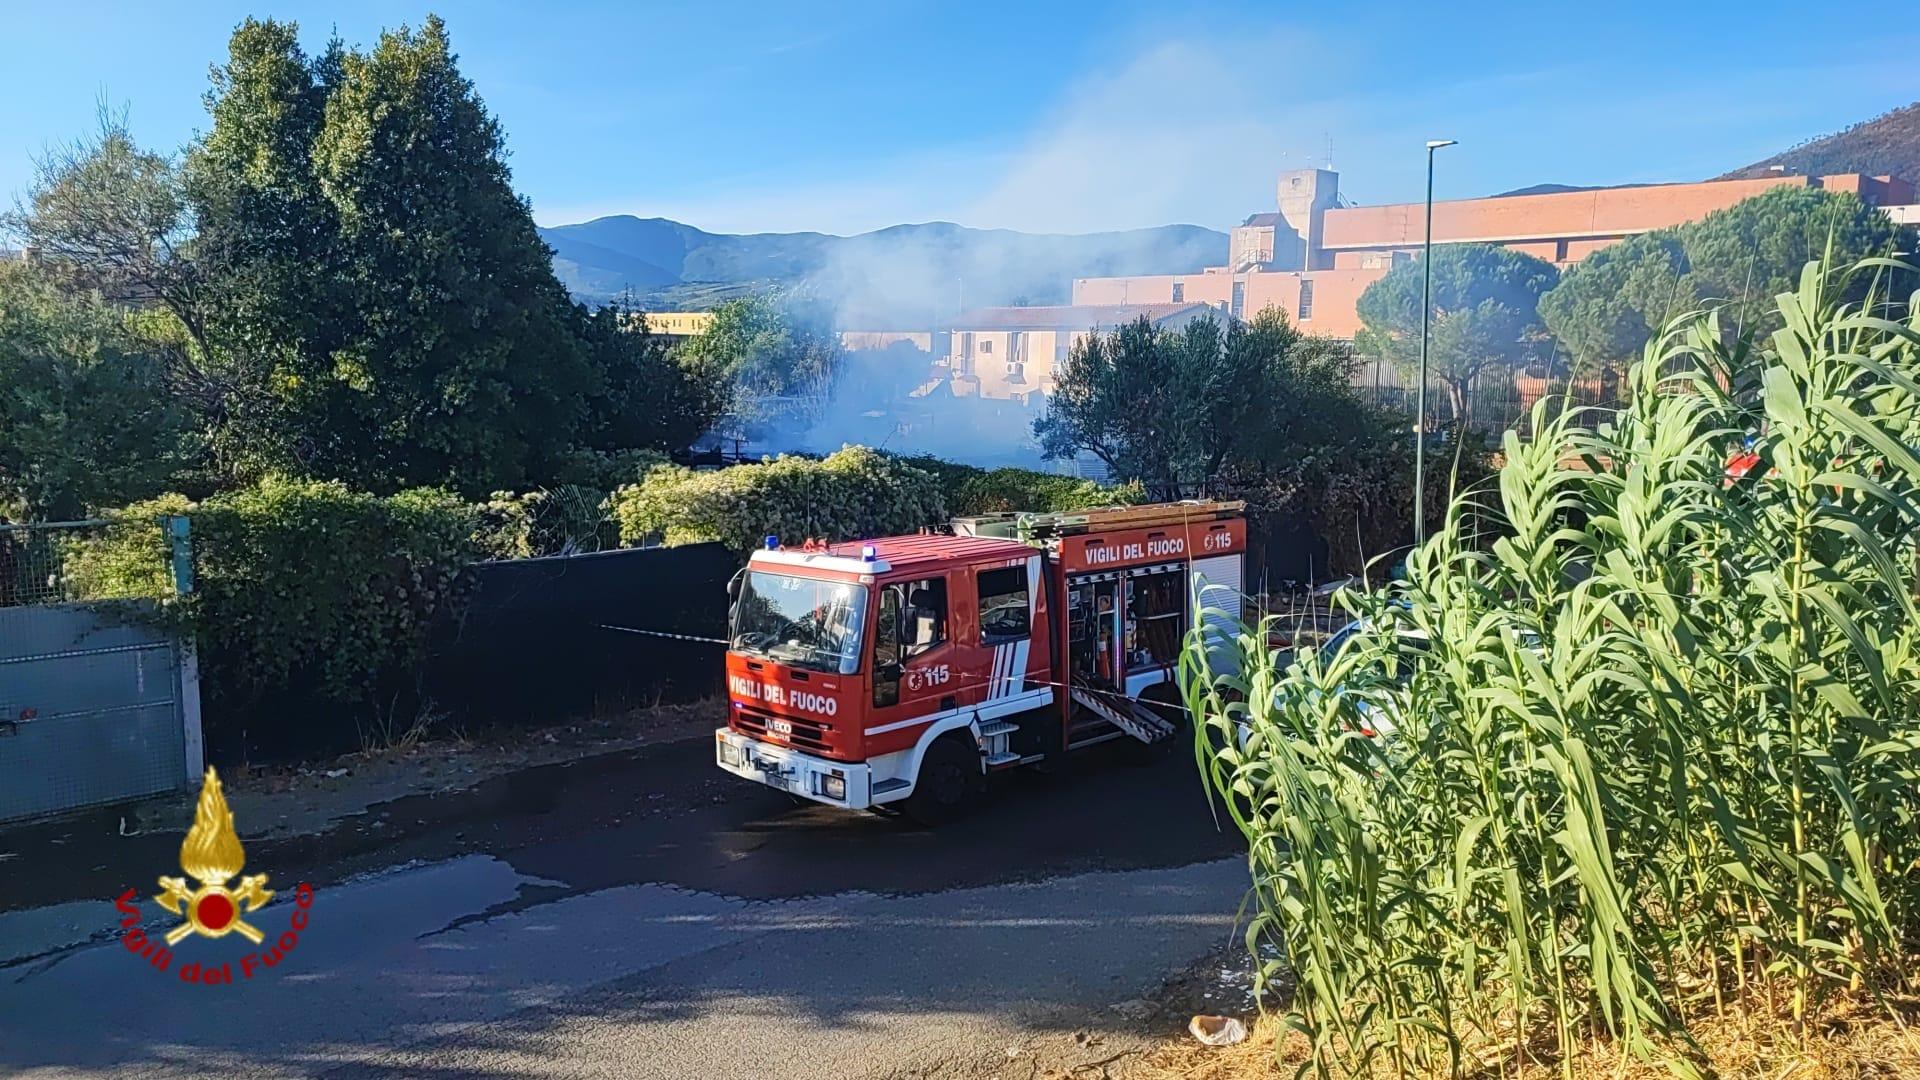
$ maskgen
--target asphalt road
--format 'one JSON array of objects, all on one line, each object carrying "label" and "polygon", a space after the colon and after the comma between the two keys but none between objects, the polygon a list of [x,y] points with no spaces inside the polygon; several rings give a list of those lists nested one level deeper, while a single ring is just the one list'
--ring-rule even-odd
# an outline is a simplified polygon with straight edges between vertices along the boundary
[{"label": "asphalt road", "polygon": [[[1227,937],[1247,882],[1237,838],[1216,829],[1189,760],[1178,753],[1144,769],[1098,753],[1066,774],[1016,774],[976,816],[937,831],[800,804],[712,769],[705,739],[523,771],[457,795],[399,799],[326,836],[249,846],[247,873],[266,872],[280,895],[252,918],[268,942],[187,940],[174,949],[165,972],[125,948],[112,898],[134,887],[144,929],[159,934],[176,920],[150,901],[154,876],[176,872],[178,836],[13,845],[22,855],[0,869],[0,1076],[300,1075],[746,1077],[864,1077],[926,1072],[996,1055],[1053,1033],[1125,1023],[1109,1009]],[[315,885],[306,925],[270,968],[260,957],[291,925],[297,881]],[[232,971],[231,985],[183,982],[186,964]]]}]

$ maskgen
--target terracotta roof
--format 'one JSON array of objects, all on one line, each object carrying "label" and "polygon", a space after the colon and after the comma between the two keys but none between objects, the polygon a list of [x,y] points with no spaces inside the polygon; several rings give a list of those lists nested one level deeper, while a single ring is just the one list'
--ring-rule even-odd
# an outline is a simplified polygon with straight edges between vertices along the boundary
[{"label": "terracotta roof", "polygon": [[1133,321],[1143,316],[1156,323],[1187,314],[1203,314],[1212,310],[1209,304],[1181,303],[980,308],[960,313],[953,321],[952,328],[959,331],[1036,329],[1084,330],[1113,328]]}]

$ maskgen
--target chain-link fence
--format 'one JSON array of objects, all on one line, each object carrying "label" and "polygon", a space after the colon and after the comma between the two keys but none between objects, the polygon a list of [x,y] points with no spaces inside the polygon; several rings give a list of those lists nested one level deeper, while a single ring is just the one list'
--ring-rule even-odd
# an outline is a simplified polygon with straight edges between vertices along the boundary
[{"label": "chain-link fence", "polygon": [[[157,596],[190,588],[190,561],[186,558],[188,519],[181,517],[141,522],[101,519],[58,522],[0,523],[0,608],[58,604],[133,596]],[[129,577],[151,580],[151,588],[128,589]],[[130,551],[142,566],[127,565]],[[103,544],[107,540],[135,542]]]},{"label": "chain-link fence", "polygon": [[[1452,386],[1437,376],[1429,378],[1427,406],[1430,425],[1450,425],[1463,416],[1469,427],[1497,434],[1512,429],[1529,438],[1534,404],[1547,397],[1557,404],[1585,410],[1576,420],[1587,427],[1601,420],[1602,410],[1620,407],[1618,388],[1597,378],[1571,379],[1536,368],[1488,367],[1461,386]],[[1378,407],[1394,409],[1411,415],[1415,411],[1417,378],[1382,360],[1366,359],[1357,370],[1354,381],[1363,398]]]},{"label": "chain-link fence", "polygon": [[0,608],[69,602],[86,598],[68,571],[69,564],[88,539],[100,536],[112,523],[103,519],[66,522],[19,524],[0,524]]}]

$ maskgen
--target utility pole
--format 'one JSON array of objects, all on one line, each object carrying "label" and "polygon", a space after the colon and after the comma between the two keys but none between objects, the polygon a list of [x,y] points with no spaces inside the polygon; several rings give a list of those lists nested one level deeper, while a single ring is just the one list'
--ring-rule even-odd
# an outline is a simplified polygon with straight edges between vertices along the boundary
[{"label": "utility pole", "polygon": [[1424,504],[1424,451],[1431,309],[1431,266],[1434,170],[1434,155],[1438,149],[1457,144],[1455,140],[1430,140],[1426,143],[1427,155],[1426,219],[1422,260],[1424,281],[1423,286],[1422,323],[1418,377],[1415,434],[1416,456],[1414,486],[1415,546],[1425,542]]}]

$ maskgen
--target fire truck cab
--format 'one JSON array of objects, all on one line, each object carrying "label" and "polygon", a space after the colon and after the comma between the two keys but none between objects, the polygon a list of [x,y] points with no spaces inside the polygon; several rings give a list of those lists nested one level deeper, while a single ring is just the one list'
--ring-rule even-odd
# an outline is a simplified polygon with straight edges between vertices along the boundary
[{"label": "fire truck cab", "polygon": [[922,534],[795,549],[769,541],[733,582],[726,670],[729,722],[716,732],[716,762],[730,773],[848,810],[898,808],[929,822],[955,815],[992,772],[1041,762],[1109,739],[1165,740],[1181,728],[1172,685],[1180,648],[1203,606],[1238,614],[1245,526],[1240,503],[1187,502],[1066,514],[1014,514],[956,520],[953,534]]}]

